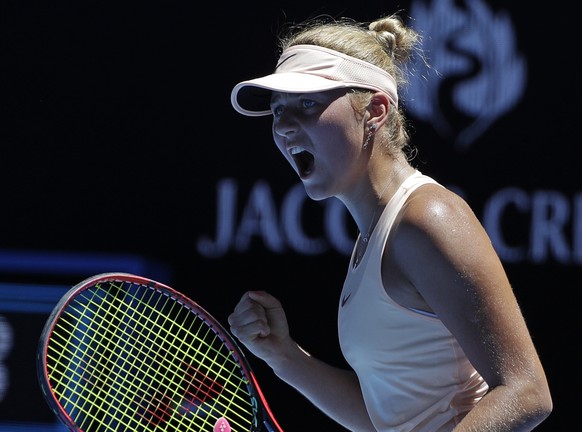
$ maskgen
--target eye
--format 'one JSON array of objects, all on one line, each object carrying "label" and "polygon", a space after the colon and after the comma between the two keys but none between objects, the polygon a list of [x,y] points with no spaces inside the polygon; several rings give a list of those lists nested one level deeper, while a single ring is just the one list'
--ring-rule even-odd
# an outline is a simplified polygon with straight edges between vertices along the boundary
[{"label": "eye", "polygon": [[304,109],[313,108],[316,104],[316,102],[314,100],[310,99],[302,99],[301,102],[301,104]]},{"label": "eye", "polygon": [[273,114],[273,116],[278,118],[279,117],[283,114],[284,110],[283,106],[279,105],[272,105],[271,108],[271,110]]}]

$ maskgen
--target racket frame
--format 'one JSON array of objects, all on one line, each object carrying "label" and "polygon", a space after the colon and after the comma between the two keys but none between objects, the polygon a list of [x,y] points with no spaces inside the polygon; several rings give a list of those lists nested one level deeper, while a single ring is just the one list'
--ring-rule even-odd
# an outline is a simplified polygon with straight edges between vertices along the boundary
[{"label": "racket frame", "polygon": [[57,322],[62,313],[77,297],[82,292],[90,289],[100,283],[115,282],[138,284],[167,295],[171,298],[192,311],[212,329],[229,350],[241,370],[247,384],[247,388],[252,400],[253,417],[256,421],[251,432],[265,431],[270,432],[284,432],[276,420],[261,389],[254,373],[240,346],[218,320],[201,306],[187,296],[167,285],[148,278],[129,273],[117,272],[109,272],[95,275],[87,278],[74,286],[66,292],[55,306],[47,319],[39,340],[36,365],[39,384],[47,402],[52,410],[63,423],[72,431],[84,432],[75,423],[62,405],[52,389],[49,379],[49,368],[47,363],[48,351],[48,344]]}]

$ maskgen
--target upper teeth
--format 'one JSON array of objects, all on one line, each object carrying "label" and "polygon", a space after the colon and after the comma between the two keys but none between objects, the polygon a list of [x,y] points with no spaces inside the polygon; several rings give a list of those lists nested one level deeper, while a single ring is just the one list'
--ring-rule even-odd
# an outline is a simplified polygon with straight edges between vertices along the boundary
[{"label": "upper teeth", "polygon": [[302,152],[306,150],[301,147],[293,147],[289,150],[292,155],[294,155]]}]

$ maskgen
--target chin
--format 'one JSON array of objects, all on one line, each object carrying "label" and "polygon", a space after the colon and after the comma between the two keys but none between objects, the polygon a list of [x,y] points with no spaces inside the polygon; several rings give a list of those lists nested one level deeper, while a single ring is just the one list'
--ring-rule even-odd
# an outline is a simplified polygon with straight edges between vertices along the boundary
[{"label": "chin", "polygon": [[315,201],[319,201],[324,200],[331,197],[329,194],[325,193],[317,188],[304,183],[304,185],[305,191],[307,195],[311,200]]}]

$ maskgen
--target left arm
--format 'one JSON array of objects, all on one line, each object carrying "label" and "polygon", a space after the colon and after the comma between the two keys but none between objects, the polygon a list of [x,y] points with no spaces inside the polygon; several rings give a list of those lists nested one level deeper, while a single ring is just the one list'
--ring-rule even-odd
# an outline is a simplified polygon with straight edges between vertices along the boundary
[{"label": "left arm", "polygon": [[454,432],[512,431],[531,431],[549,415],[552,409],[552,401],[544,371],[517,301],[502,265],[485,230],[463,199],[441,187],[428,187],[420,190],[406,206],[395,237],[396,258],[400,267],[427,303],[457,339],[473,365],[488,383],[490,390],[456,427]]}]

